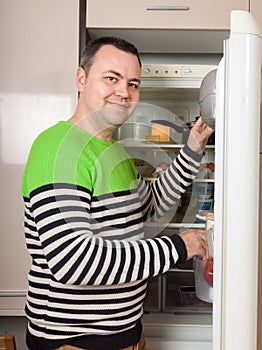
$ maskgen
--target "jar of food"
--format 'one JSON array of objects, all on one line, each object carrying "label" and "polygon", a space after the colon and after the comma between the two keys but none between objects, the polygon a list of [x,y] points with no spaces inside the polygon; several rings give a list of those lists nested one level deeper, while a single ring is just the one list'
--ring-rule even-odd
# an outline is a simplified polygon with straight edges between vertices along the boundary
[{"label": "jar of food", "polygon": [[205,227],[206,234],[207,240],[207,258],[209,257],[213,257],[214,255],[214,216],[207,216]]},{"label": "jar of food", "polygon": [[195,256],[193,260],[194,272],[195,284],[196,294],[198,298],[204,301],[211,303],[213,302],[213,273],[214,251],[214,217],[212,212],[206,212],[205,218],[206,220],[205,229],[207,241],[207,253],[205,258],[203,260],[201,257]]}]

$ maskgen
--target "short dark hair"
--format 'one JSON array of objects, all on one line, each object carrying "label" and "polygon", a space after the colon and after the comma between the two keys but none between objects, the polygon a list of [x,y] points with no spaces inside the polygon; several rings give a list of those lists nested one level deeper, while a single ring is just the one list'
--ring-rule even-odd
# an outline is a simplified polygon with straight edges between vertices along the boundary
[{"label": "short dark hair", "polygon": [[121,38],[108,36],[106,37],[102,37],[89,41],[86,46],[81,56],[80,65],[85,71],[87,74],[92,64],[94,59],[97,52],[102,46],[107,45],[112,45],[119,49],[120,50],[133,54],[137,57],[140,66],[141,68],[141,62],[137,48],[131,43]]}]

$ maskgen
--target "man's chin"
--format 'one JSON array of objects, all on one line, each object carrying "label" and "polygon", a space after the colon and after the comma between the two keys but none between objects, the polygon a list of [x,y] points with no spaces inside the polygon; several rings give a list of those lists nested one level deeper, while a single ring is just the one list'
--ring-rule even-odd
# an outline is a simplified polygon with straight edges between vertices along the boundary
[{"label": "man's chin", "polygon": [[104,116],[105,114],[105,119],[111,124],[117,127],[118,127],[124,124],[130,117],[130,113],[127,111],[120,111],[122,112],[116,111],[112,111],[106,110]]}]

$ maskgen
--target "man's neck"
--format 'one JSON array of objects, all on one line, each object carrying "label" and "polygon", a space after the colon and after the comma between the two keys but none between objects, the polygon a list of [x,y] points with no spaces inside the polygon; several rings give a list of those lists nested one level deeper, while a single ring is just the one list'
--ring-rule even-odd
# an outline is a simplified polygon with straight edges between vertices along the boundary
[{"label": "man's neck", "polygon": [[83,130],[96,137],[107,142],[110,142],[112,138],[114,131],[118,128],[116,127],[111,127],[103,129],[98,127],[96,123],[90,118],[87,116],[84,117],[79,115],[78,113],[75,113],[68,121],[72,124],[77,126]]}]

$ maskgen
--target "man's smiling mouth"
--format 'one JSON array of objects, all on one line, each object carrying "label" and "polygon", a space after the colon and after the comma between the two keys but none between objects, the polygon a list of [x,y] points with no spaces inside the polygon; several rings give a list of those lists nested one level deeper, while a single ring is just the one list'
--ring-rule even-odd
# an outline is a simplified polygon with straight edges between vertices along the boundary
[{"label": "man's smiling mouth", "polygon": [[109,106],[121,111],[126,111],[130,106],[130,104],[128,103],[122,103],[112,102],[108,101]]}]

